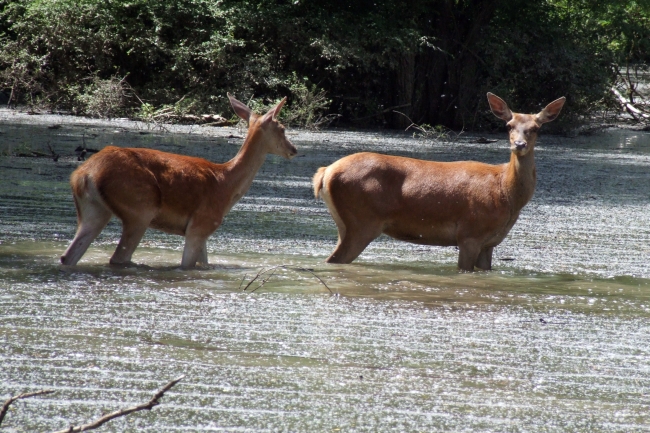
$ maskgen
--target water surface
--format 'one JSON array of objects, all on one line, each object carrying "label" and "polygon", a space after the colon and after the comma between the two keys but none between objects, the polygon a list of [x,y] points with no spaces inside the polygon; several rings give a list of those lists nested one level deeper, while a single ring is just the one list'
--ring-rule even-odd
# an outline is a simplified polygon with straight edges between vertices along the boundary
[{"label": "water surface", "polygon": [[[149,231],[133,257],[140,267],[124,269],[107,266],[119,236],[120,224],[113,221],[75,268],[61,269],[58,259],[74,235],[76,219],[67,179],[78,163],[73,150],[84,141],[90,149],[110,144],[148,147],[224,161],[234,156],[246,132],[233,128],[174,127],[167,132],[141,124],[24,116],[0,111],[0,152],[15,154],[17,149],[48,151],[48,142],[62,156],[58,159],[0,156],[0,397],[51,387],[57,393],[16,403],[2,425],[7,432],[48,431],[91,420],[106,412],[149,400],[157,388],[181,374],[187,375],[154,410],[107,423],[105,431],[650,431],[650,139],[647,132],[617,129],[594,135],[569,138],[542,135],[537,150],[538,189],[505,242],[495,249],[494,272],[457,273],[455,248],[422,247],[380,237],[352,265],[328,265],[323,262],[336,243],[336,229],[322,202],[314,200],[310,180],[316,169],[352,152],[366,150],[438,160],[472,159],[498,164],[509,159],[505,134],[494,135],[495,143],[478,144],[472,135],[445,143],[415,139],[408,134],[335,131],[320,133],[289,130],[300,156],[291,161],[269,156],[247,196],[236,205],[208,244],[211,265],[206,269],[180,271],[182,238]],[[243,290],[258,273],[266,273]]]}]

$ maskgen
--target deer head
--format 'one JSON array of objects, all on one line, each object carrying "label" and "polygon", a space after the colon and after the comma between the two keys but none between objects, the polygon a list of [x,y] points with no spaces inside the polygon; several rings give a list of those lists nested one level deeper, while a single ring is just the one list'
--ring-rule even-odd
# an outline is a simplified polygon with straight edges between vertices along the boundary
[{"label": "deer head", "polygon": [[265,152],[281,156],[287,159],[291,159],[297,154],[297,150],[291,142],[285,137],[285,128],[277,119],[278,116],[287,99],[285,96],[276,106],[272,108],[264,115],[259,115],[255,113],[247,106],[228,93],[228,97],[232,107],[236,114],[248,124],[250,137],[259,135],[259,143],[265,148]]},{"label": "deer head", "polygon": [[534,148],[539,130],[542,124],[552,121],[558,116],[567,98],[562,97],[548,104],[543,110],[536,114],[523,114],[511,112],[506,103],[500,97],[488,92],[487,97],[492,113],[497,117],[505,121],[509,134],[511,152],[519,156],[524,156]]}]

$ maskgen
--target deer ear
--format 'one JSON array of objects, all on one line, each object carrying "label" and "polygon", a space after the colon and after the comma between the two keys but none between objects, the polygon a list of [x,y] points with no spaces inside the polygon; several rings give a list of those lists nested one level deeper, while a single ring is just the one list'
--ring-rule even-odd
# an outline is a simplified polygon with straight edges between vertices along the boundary
[{"label": "deer ear", "polygon": [[237,115],[239,117],[247,122],[249,122],[252,111],[248,106],[234,98],[233,96],[227,93],[231,105],[233,109]]},{"label": "deer ear", "polygon": [[497,117],[507,122],[511,120],[513,116],[511,111],[508,107],[505,101],[496,95],[489,92],[487,94],[488,102],[490,106],[492,113]]},{"label": "deer ear", "polygon": [[539,123],[544,123],[549,122],[553,120],[558,116],[566,101],[566,97],[561,97],[550,103],[541,111],[536,115],[536,118]]},{"label": "deer ear", "polygon": [[287,100],[287,97],[284,97],[277,105],[269,110],[264,116],[262,121],[264,122],[268,122],[268,121],[277,119],[278,116],[282,108],[285,104]]}]

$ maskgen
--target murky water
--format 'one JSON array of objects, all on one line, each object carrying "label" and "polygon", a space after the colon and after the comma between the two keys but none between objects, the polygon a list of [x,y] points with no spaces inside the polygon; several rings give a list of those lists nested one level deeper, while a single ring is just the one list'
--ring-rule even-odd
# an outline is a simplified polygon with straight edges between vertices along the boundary
[{"label": "murky water", "polygon": [[[495,271],[462,275],[455,270],[456,249],[417,246],[382,238],[374,242],[354,264],[330,266],[322,262],[335,246],[336,230],[322,202],[313,199],[309,180],[316,169],[354,151],[369,150],[440,160],[473,159],[497,164],[509,158],[504,133],[495,144],[476,144],[473,136],[461,136],[454,144],[417,140],[405,134],[337,131],[324,133],[290,132],[301,156],[290,162],[270,156],[249,191],[209,242],[209,269],[179,271],[183,239],[150,231],[133,257],[142,267],[118,270],[107,265],[119,235],[119,223],[112,222],[75,268],[62,270],[57,262],[77,228],[67,178],[78,163],[73,151],[84,139],[89,148],[100,148],[107,144],[145,146],[224,161],[235,155],[245,133],[234,128],[175,127],[170,133],[129,122],[31,117],[0,110],[0,152],[32,149],[48,153],[47,143],[63,156],[56,162],[46,158],[0,156],[0,397],[51,387],[57,393],[16,403],[1,426],[8,432],[48,431],[91,420],[106,412],[149,400],[157,388],[182,373],[187,377],[164,397],[159,407],[108,423],[102,431],[544,431],[650,431],[650,133],[620,129],[577,139],[542,135],[537,150],[538,189],[505,242],[495,250]],[[269,272],[242,290],[257,273],[283,265]]]}]

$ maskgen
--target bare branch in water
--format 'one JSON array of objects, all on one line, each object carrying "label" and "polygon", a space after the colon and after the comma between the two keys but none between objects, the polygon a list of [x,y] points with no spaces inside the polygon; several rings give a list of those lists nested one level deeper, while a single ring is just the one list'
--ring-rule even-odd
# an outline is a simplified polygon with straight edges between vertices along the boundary
[{"label": "bare branch in water", "polygon": [[[251,290],[251,294],[262,287],[273,275],[277,269],[285,269],[289,270],[307,272],[314,276],[331,294],[335,294],[333,292],[324,281],[311,270],[306,268],[290,266],[288,265],[279,265],[265,270],[262,270],[256,274],[256,276],[244,287],[243,291],[245,291],[257,280],[264,275],[270,272],[271,274],[260,283],[255,289]],[[240,287],[241,289],[241,282]]]},{"label": "bare branch in water", "polygon": [[247,275],[245,274],[242,278],[241,283],[240,281],[239,289],[241,289],[241,287]]},{"label": "bare branch in water", "polygon": [[[282,266],[276,266],[266,270],[262,270],[258,272],[254,278],[244,287],[243,291],[245,291],[259,278],[263,275],[267,273],[275,270]],[[261,287],[266,281],[263,281],[257,288],[252,291],[254,291]]]},{"label": "bare branch in water", "polygon": [[255,292],[257,290],[263,286],[273,275],[275,272],[279,267],[276,267],[270,270],[271,271],[269,276],[263,280],[262,281],[255,289],[251,290],[251,293]]},{"label": "bare branch in water", "polygon": [[295,268],[290,268],[297,271],[302,271],[310,273],[312,275],[317,279],[318,279],[321,284],[327,288],[330,293],[333,294],[333,292],[321,278],[315,274],[312,270],[305,268],[297,267],[293,267]]},{"label": "bare branch in water", "polygon": [[95,429],[116,418],[126,416],[132,413],[144,410],[149,410],[161,403],[159,401],[165,393],[186,376],[183,375],[171,381],[156,393],[152,399],[149,402],[112,412],[88,424],[72,426],[66,429],[60,430],[54,433],[73,433],[86,431]]},{"label": "bare branch in water", "polygon": [[0,424],[1,424],[5,416],[8,411],[10,405],[17,400],[24,399],[36,396],[49,394],[54,393],[54,390],[41,390],[35,392],[25,393],[15,396],[11,397],[5,401],[0,411]]}]

